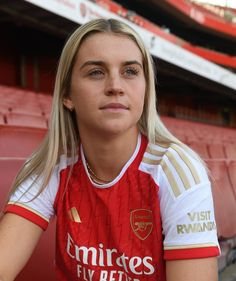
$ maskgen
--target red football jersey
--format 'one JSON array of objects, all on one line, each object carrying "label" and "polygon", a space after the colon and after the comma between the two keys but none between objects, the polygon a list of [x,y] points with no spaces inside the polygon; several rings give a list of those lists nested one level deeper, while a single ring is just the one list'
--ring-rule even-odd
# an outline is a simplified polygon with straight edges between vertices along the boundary
[{"label": "red football jersey", "polygon": [[69,281],[74,280],[108,281],[119,280],[165,281],[165,260],[191,258],[197,258],[215,256],[219,254],[210,185],[203,168],[178,146],[167,147],[149,144],[144,136],[139,136],[136,150],[119,175],[110,183],[102,185],[95,184],[91,179],[87,170],[82,148],[67,185],[67,178],[70,168],[67,159],[63,158],[56,168],[49,185],[42,194],[30,202],[29,201],[36,193],[40,184],[35,184],[31,190],[26,195],[22,196],[32,179],[22,185],[12,197],[5,211],[16,213],[32,221],[45,229],[49,219],[53,214],[57,214],[56,247],[56,270],[59,280]]}]

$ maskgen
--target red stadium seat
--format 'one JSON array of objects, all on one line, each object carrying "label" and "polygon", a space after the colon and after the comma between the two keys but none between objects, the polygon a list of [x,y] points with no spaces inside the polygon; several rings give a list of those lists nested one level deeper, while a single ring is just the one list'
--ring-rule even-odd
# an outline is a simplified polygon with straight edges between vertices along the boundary
[{"label": "red stadium seat", "polygon": [[4,116],[1,112],[0,115],[0,125],[3,125],[5,123],[4,120]]},{"label": "red stadium seat", "polygon": [[11,111],[9,112],[16,114],[24,114],[36,116],[40,116],[39,117],[43,115],[42,109],[40,108],[39,104],[38,104],[27,102],[27,104],[23,106],[22,105],[18,106],[15,106],[15,105],[11,107]]},{"label": "red stadium seat", "polygon": [[[25,281],[30,280],[39,281],[48,280],[52,281],[56,280],[54,274],[53,268],[55,251],[54,247],[55,239],[55,222],[52,222],[47,231],[43,234],[33,254],[25,268],[15,280],[18,281]],[[12,182],[18,171],[23,164],[26,159],[20,158],[4,158],[0,157],[0,171],[1,177],[0,200],[0,209],[1,211],[6,202],[7,196],[9,192]]]},{"label": "red stadium seat", "polygon": [[224,146],[220,143],[212,143],[208,145],[208,149],[210,157],[210,158],[214,158],[216,159],[221,158],[225,159],[226,157],[224,149]]},{"label": "red stadium seat", "polygon": [[52,96],[43,94],[38,94],[37,97],[39,103],[43,113],[47,115],[49,115],[51,111],[52,101]]},{"label": "red stadium seat", "polygon": [[225,148],[226,154],[228,159],[236,159],[236,138],[234,143],[227,143],[225,144]]},{"label": "red stadium seat", "polygon": [[236,142],[236,129],[227,128],[205,124],[190,121],[167,117],[165,116],[160,116],[166,126],[170,129],[170,131],[186,140],[187,143],[195,142],[199,141],[207,143],[230,143],[232,144]]},{"label": "red stadium seat", "polygon": [[229,166],[228,168],[230,180],[232,184],[233,190],[235,197],[236,199],[236,160],[231,161],[229,162]]},{"label": "red stadium seat", "polygon": [[193,141],[189,143],[189,146],[201,156],[202,158],[207,159],[209,158],[209,152],[208,154],[207,144],[203,142],[198,141],[194,142]]},{"label": "red stadium seat", "polygon": [[44,137],[46,133],[46,129],[34,128],[16,126],[0,125],[0,156],[3,157],[28,157],[37,147],[40,143]]},{"label": "red stadium seat", "polygon": [[25,160],[24,158],[12,158],[0,157],[0,171],[1,179],[0,198],[0,210],[2,209],[3,205],[4,204],[11,186],[12,182],[21,166],[22,166]]},{"label": "red stadium seat", "polygon": [[228,238],[232,237],[236,235],[236,199],[234,196],[233,190],[228,175],[227,165],[225,161],[208,160],[207,163],[210,170],[213,178],[212,183],[213,187],[212,189],[215,207],[215,212],[218,229],[218,233],[219,237]]},{"label": "red stadium seat", "polygon": [[47,128],[47,123],[46,119],[42,116],[38,116],[26,114],[21,113],[23,114],[11,112],[10,113],[6,115],[7,123],[7,124],[12,125],[21,126],[25,126],[39,128]]},{"label": "red stadium seat", "polygon": [[24,114],[40,116],[43,115],[49,115],[51,108],[52,96],[43,94],[40,94],[33,92],[16,88],[3,86],[0,85],[0,101],[1,99],[0,108],[0,112],[5,114],[10,112]]}]

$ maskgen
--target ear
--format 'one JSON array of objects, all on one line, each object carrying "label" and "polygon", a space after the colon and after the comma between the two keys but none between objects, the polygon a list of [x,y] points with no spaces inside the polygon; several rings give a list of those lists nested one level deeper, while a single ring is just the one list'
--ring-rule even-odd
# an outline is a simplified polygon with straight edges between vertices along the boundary
[{"label": "ear", "polygon": [[63,103],[65,107],[71,111],[74,109],[73,103],[70,97],[65,97],[67,98],[63,98]]}]

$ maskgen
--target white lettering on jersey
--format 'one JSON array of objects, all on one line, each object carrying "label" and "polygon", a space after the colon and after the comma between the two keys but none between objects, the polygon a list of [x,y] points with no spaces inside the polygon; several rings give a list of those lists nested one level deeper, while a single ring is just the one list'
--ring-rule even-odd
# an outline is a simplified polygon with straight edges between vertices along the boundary
[{"label": "white lettering on jersey", "polygon": [[190,219],[190,223],[180,224],[179,224],[176,226],[177,230],[177,234],[186,234],[193,233],[210,231],[214,231],[216,230],[216,226],[215,221],[210,221],[211,219],[211,211],[209,210],[205,210],[207,211],[191,212],[187,213],[187,217],[189,221]]},{"label": "white lettering on jersey", "polygon": [[144,274],[150,275],[154,273],[155,269],[154,271],[154,268],[150,262],[148,262],[148,260],[152,261],[152,258],[148,256],[147,256],[143,258],[143,262],[144,264],[149,270],[148,272],[144,271]]},{"label": "white lettering on jersey", "polygon": [[93,276],[95,271],[90,269],[87,269],[78,264],[77,267],[77,275],[79,278],[83,278],[83,280],[91,281],[93,280]]},{"label": "white lettering on jersey", "polygon": [[[104,246],[101,242],[98,246],[98,248],[94,247],[79,246],[75,244],[70,234],[68,232],[67,237],[67,247],[66,251],[70,258],[74,259],[78,262],[82,264],[77,264],[77,276],[79,277],[83,276],[83,280],[87,280],[92,281],[93,276],[95,271],[94,270],[83,267],[83,264],[86,265],[96,266],[105,267],[111,267],[115,265],[123,269],[125,272],[118,270],[113,270],[109,271],[105,270],[101,270],[100,275],[100,281],[112,281],[114,280],[123,281],[123,277],[127,280],[139,281],[138,279],[134,279],[130,278],[127,274],[131,273],[137,275],[150,275],[154,273],[155,269],[152,263],[152,257],[148,256],[142,258],[138,256],[130,257],[126,256],[124,253],[118,257],[113,256],[114,253],[118,253],[118,249],[103,249]],[[144,266],[144,270],[137,269]]]}]

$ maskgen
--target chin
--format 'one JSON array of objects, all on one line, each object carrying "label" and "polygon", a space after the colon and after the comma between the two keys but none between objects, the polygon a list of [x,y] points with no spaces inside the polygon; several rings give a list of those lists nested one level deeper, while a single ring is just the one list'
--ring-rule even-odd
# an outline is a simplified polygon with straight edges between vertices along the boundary
[{"label": "chin", "polygon": [[128,132],[128,131],[132,132],[131,131],[135,132],[137,129],[137,125],[127,126],[128,125],[127,123],[125,127],[124,125],[124,121],[123,124],[115,124],[111,126],[105,126],[101,128],[105,135],[106,134],[108,136],[117,136]]},{"label": "chin", "polygon": [[112,135],[110,136],[115,135],[113,136],[118,135],[123,133],[127,130],[120,128],[113,128],[109,129],[107,128],[103,128],[103,130],[102,130],[104,133],[105,134],[108,136],[108,135]]}]

